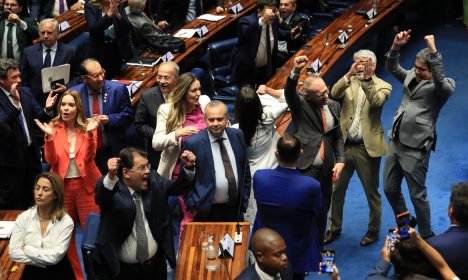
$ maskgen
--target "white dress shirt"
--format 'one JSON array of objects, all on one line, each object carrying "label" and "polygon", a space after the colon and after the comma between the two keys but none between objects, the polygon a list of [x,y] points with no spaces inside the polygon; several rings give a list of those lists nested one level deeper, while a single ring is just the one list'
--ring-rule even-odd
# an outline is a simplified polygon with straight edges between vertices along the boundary
[{"label": "white dress shirt", "polygon": [[65,214],[61,220],[51,220],[48,225],[44,235],[41,234],[41,229],[39,217],[37,213],[37,207],[32,207],[18,216],[11,237],[9,247],[9,257],[16,262],[43,267],[58,264],[67,253],[74,225],[73,221],[69,215]]},{"label": "white dress shirt", "polygon": [[[12,35],[13,55],[15,60],[19,62],[20,58],[21,51],[19,47],[17,38],[16,33],[16,29],[18,26],[16,23],[13,23],[12,30]],[[3,58],[7,58],[7,43],[8,25],[9,21],[5,20],[4,21],[5,28],[2,40],[2,46],[1,57]],[[20,20],[19,27],[23,30],[27,30],[27,23],[22,20]]]},{"label": "white dress shirt", "polygon": [[[56,42],[51,48],[50,46],[51,52],[50,51],[51,60],[51,66],[53,66],[54,60],[57,52],[58,42]],[[44,45],[42,45],[42,59],[43,63],[44,63],[47,52],[48,47]]]},{"label": "white dress shirt", "polygon": [[[215,137],[208,132],[209,140],[210,140],[212,153],[215,172],[215,191],[212,203],[215,204],[219,204],[228,203],[229,199],[228,190],[228,181],[225,175],[225,171],[223,161],[221,155],[220,146]],[[238,178],[238,174],[235,156],[231,145],[228,136],[225,130],[220,138],[224,138],[223,142],[226,148],[230,161],[235,177],[237,187]]]},{"label": "white dress shirt", "polygon": [[261,280],[281,280],[281,277],[279,273],[276,276],[272,276],[268,274],[261,270],[256,261],[255,264],[255,270],[260,279]]}]

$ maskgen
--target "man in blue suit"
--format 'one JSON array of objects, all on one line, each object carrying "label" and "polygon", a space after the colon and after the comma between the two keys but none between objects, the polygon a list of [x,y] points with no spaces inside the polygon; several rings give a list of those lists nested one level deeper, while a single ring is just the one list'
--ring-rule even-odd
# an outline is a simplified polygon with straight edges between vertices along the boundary
[{"label": "man in blue suit", "polygon": [[468,268],[466,264],[466,255],[468,251],[468,183],[466,182],[453,185],[452,189],[448,211],[448,215],[450,219],[451,226],[446,232],[428,239],[428,243],[434,247],[444,258],[450,267],[460,279],[468,279]]},{"label": "man in blue suit", "polygon": [[185,141],[183,149],[191,151],[195,154],[197,167],[195,185],[194,190],[185,197],[186,208],[195,215],[195,221],[228,222],[243,221],[243,213],[247,209],[251,186],[251,179],[250,168],[246,156],[246,147],[242,131],[234,128],[226,128],[228,122],[226,105],[220,101],[215,100],[207,104],[205,108],[205,121],[208,128],[189,138]]},{"label": "man in blue suit", "polygon": [[41,170],[39,146],[33,136],[34,119],[39,119],[45,121],[50,118],[52,109],[57,98],[50,93],[47,99],[45,110],[36,102],[28,88],[20,87],[21,77],[17,62],[12,59],[0,59],[0,209],[27,209],[33,201],[32,192],[35,177],[39,174]]},{"label": "man in blue suit", "polygon": [[181,169],[181,174],[175,182],[166,180],[154,171],[150,171],[146,153],[138,149],[130,147],[122,150],[118,158],[111,158],[108,162],[109,173],[96,183],[96,201],[101,210],[101,221],[96,243],[97,249],[93,259],[97,268],[98,279],[104,280],[109,279],[167,279],[166,266],[166,259],[172,267],[175,267],[176,261],[173,239],[173,233],[169,208],[167,202],[167,196],[182,194],[190,189],[192,185],[195,156],[190,151],[183,151],[180,158],[184,168]]},{"label": "man in blue suit", "polygon": [[98,148],[95,160],[98,167],[103,174],[107,173],[107,160],[113,156],[117,156],[121,149],[126,146],[126,129],[133,121],[134,113],[132,108],[128,91],[125,85],[120,83],[104,79],[105,71],[96,59],[85,59],[80,66],[81,79],[85,82],[69,89],[79,92],[82,98],[87,119],[95,115],[99,115],[101,126],[98,132]]},{"label": "man in blue suit", "polygon": [[320,183],[315,179],[309,176],[301,175],[300,171],[296,168],[298,159],[303,153],[300,142],[294,135],[287,133],[278,140],[276,154],[278,161],[278,167],[272,170],[268,169],[259,170],[255,173],[253,181],[254,191],[258,209],[253,228],[253,232],[260,228],[266,227],[271,228],[278,232],[285,240],[287,247],[286,251],[294,274],[294,279],[304,279],[306,272],[318,270],[320,247],[319,231],[316,220],[321,210],[321,192]]},{"label": "man in blue suit", "polygon": [[[42,86],[42,77],[41,70],[45,68],[66,64],[70,64],[71,68],[69,79],[70,83],[73,78],[78,78],[78,65],[75,59],[75,49],[62,43],[57,41],[59,34],[59,23],[54,19],[45,19],[39,23],[40,42],[39,42],[24,49],[21,59],[20,66],[24,86],[28,86],[35,97],[39,104],[43,105],[47,96],[44,92]],[[66,89],[63,84],[62,93]]]}]

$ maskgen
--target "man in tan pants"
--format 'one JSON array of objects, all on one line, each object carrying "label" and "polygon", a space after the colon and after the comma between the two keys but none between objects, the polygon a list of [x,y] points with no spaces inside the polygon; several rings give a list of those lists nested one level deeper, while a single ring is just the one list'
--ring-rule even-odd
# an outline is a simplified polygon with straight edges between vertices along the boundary
[{"label": "man in tan pants", "polygon": [[344,199],[350,179],[356,170],[364,189],[367,198],[370,211],[369,218],[368,231],[361,240],[360,245],[365,246],[370,244],[377,240],[381,222],[381,197],[378,190],[379,184],[379,173],[381,158],[386,152],[387,145],[384,136],[384,130],[381,123],[381,115],[382,107],[390,94],[392,89],[391,85],[375,76],[376,56],[371,50],[360,50],[354,54],[354,62],[347,74],[334,85],[331,92],[332,98],[342,100],[341,121],[340,125],[345,145],[345,166],[339,179],[334,183],[333,188],[329,227],[324,239],[325,244],[331,243],[340,235],[342,227]]}]

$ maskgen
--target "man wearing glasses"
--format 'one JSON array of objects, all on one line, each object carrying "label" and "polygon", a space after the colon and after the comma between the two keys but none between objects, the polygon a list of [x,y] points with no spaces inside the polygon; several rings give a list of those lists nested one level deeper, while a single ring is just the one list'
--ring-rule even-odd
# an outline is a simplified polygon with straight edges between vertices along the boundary
[{"label": "man wearing glasses", "polygon": [[315,76],[309,76],[303,81],[304,92],[299,94],[296,91],[299,76],[301,71],[308,62],[307,56],[299,56],[294,59],[294,67],[287,81],[285,89],[285,97],[290,109],[296,136],[303,145],[303,154],[299,159],[297,163],[297,167],[303,175],[307,175],[313,177],[321,183],[322,201],[322,207],[318,219],[318,225],[320,236],[319,240],[323,240],[326,224],[328,211],[330,206],[332,190],[332,184],[339,178],[345,162],[343,140],[341,131],[339,125],[340,107],[339,103],[328,98],[329,90],[322,78]]},{"label": "man wearing glasses", "polygon": [[1,37],[0,54],[0,58],[11,58],[19,61],[22,52],[24,48],[32,44],[34,39],[39,37],[38,27],[36,21],[30,18],[19,18],[23,7],[22,0],[5,0],[3,7],[3,16],[0,21],[0,39]]},{"label": "man wearing glasses", "polygon": [[174,62],[168,61],[160,64],[158,68],[158,73],[156,77],[158,82],[157,86],[148,89],[142,92],[141,96],[135,115],[135,125],[137,129],[145,139],[147,147],[148,158],[151,165],[151,169],[157,170],[159,164],[161,152],[153,149],[151,143],[156,126],[157,112],[160,105],[166,102],[168,96],[174,87],[178,79],[179,73],[179,66]]},{"label": "man wearing glasses", "polygon": [[410,40],[411,30],[401,32],[396,35],[390,50],[386,55],[386,69],[398,80],[403,84],[403,96],[402,101],[394,117],[392,128],[389,132],[390,141],[384,168],[384,192],[396,216],[408,210],[401,191],[401,181],[405,177],[418,221],[419,232],[424,239],[433,235],[431,227],[430,210],[425,183],[431,149],[435,151],[436,137],[435,125],[441,109],[455,89],[455,80],[445,77],[442,61],[442,57],[435,45],[435,39],[433,35],[428,35],[424,37],[427,47],[419,52],[416,56],[414,67],[408,71],[399,65],[399,49]]},{"label": "man wearing glasses", "polygon": [[89,58],[83,61],[80,66],[81,79],[85,82],[69,89],[79,92],[82,98],[87,118],[97,115],[100,117],[100,122],[101,126],[98,132],[98,146],[95,159],[96,163],[102,174],[107,173],[107,160],[112,157],[117,156],[122,148],[126,147],[126,129],[133,122],[134,113],[132,108],[128,91],[125,85],[120,83],[104,79],[105,75],[105,69],[103,69],[97,60]]}]

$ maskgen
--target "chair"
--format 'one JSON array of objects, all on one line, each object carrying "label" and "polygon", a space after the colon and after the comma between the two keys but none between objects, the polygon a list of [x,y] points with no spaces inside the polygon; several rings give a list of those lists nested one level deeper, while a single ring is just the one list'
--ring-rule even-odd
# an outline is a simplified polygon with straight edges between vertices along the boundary
[{"label": "chair", "polygon": [[235,78],[231,70],[230,63],[231,53],[233,49],[237,43],[237,38],[229,39],[208,44],[207,48],[208,60],[208,66],[209,74],[212,80],[217,95],[230,96],[236,96],[239,90],[236,84]]},{"label": "chair", "polygon": [[86,227],[83,234],[81,246],[83,261],[88,280],[92,280],[97,279],[96,276],[93,263],[92,256],[95,252],[96,248],[96,241],[99,230],[100,214],[92,212],[88,214],[86,221]]}]

